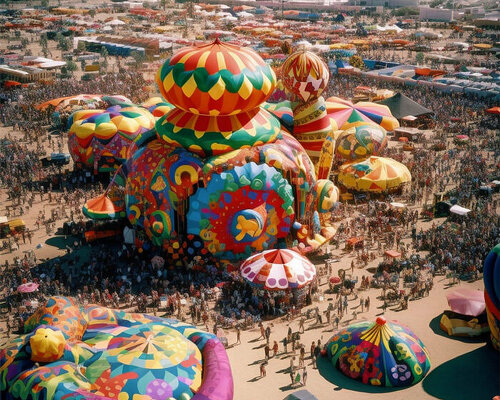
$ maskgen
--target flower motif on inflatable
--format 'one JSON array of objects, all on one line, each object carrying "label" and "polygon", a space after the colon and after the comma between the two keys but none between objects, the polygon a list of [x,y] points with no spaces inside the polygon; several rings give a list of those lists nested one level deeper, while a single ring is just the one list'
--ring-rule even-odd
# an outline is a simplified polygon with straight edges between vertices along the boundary
[{"label": "flower motif on inflatable", "polygon": [[104,110],[83,110],[73,113],[69,120],[68,145],[70,153],[75,163],[80,163],[89,168],[93,169],[94,173],[110,171],[114,171],[129,157],[129,148],[132,142],[137,139],[145,132],[154,128],[155,119],[148,110],[140,107],[128,106],[122,107],[117,105]]},{"label": "flower motif on inflatable", "polygon": [[[312,219],[316,206],[322,212],[329,212],[338,198],[338,192],[331,182],[318,185],[313,164],[301,144],[283,128],[281,120],[261,106],[270,96],[277,84],[273,70],[252,50],[222,43],[217,40],[209,45],[181,49],[165,62],[155,78],[165,101],[174,108],[157,120],[155,129],[141,135],[130,147],[128,159],[117,172],[105,195],[87,202],[83,212],[91,218],[120,216],[123,212],[135,227],[143,229],[154,245],[169,249],[173,240],[180,249],[189,234],[202,240],[202,249],[223,260],[241,259],[285,241],[295,220],[300,223],[305,233],[303,240],[312,235]],[[159,99],[151,99],[142,106],[152,109]],[[119,192],[118,186],[123,193],[122,199],[110,197]],[[326,240],[326,236],[318,235],[315,240],[319,243]]]},{"label": "flower motif on inflatable", "polygon": [[488,321],[491,333],[491,340],[494,348],[500,351],[500,244],[497,244],[488,255],[485,259],[483,277],[485,286],[485,290],[484,294]]},{"label": "flower motif on inflatable", "polygon": [[426,348],[411,330],[404,326],[393,322],[386,322],[385,318],[379,316],[375,323],[367,321],[353,324],[338,332],[326,343],[327,355],[331,360],[334,367],[339,368],[342,373],[351,378],[367,384],[378,386],[410,386],[420,381],[430,369],[430,364]]},{"label": "flower motif on inflatable", "polygon": [[107,400],[111,399],[174,400],[231,400],[233,396],[233,385],[231,371],[224,347],[213,335],[174,320],[155,317],[144,314],[131,314],[94,305],[83,307],[77,306],[70,298],[52,297],[25,324],[25,335],[12,339],[0,352],[0,395],[10,399],[54,400],[73,399]]}]

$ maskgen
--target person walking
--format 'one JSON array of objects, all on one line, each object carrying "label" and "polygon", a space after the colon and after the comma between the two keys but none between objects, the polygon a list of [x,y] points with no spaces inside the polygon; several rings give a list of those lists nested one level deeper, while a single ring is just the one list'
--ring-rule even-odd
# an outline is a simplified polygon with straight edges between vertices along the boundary
[{"label": "person walking", "polygon": [[266,367],[266,362],[264,362],[260,364],[260,377],[262,378],[266,376],[266,372],[265,365]]},{"label": "person walking", "polygon": [[271,330],[270,326],[267,326],[265,330],[265,332],[266,344],[269,345],[270,340]]},{"label": "person walking", "polygon": [[302,385],[305,386],[307,381],[307,370],[305,366],[304,367],[302,371]]},{"label": "person walking", "polygon": [[256,340],[265,339],[265,330],[261,321],[258,325],[260,329],[260,335],[258,339]]},{"label": "person walking", "polygon": [[305,354],[305,350],[304,346],[301,346],[300,350],[299,363],[299,368],[303,367],[304,365]]},{"label": "person walking", "polygon": [[264,346],[265,356],[265,360],[267,361],[269,359],[270,355],[270,349],[269,345],[266,344],[265,348]]},{"label": "person walking", "polygon": [[306,318],[302,317],[301,318],[299,321],[299,331],[300,333],[304,333],[305,329],[304,327],[305,319]]},{"label": "person walking", "polygon": [[236,329],[237,338],[236,343],[237,344],[241,344],[241,331],[239,327],[239,325]]},{"label": "person walking", "polygon": [[278,352],[279,347],[277,342],[275,339],[273,346],[273,357],[277,357],[276,356]]},{"label": "person walking", "polygon": [[318,340],[318,342],[315,348],[314,353],[314,365],[316,365],[316,363],[320,354],[321,350],[321,340]]}]

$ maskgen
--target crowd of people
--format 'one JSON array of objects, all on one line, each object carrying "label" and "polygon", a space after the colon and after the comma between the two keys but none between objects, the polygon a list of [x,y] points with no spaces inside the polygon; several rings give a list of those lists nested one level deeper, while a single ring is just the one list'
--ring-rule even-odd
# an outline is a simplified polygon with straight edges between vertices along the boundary
[{"label": "crowd of people", "polygon": [[[40,301],[45,297],[59,294],[76,296],[83,303],[98,303],[108,306],[156,312],[160,310],[197,324],[231,327],[246,328],[268,318],[301,319],[302,309],[324,294],[320,284],[321,274],[313,286],[298,292],[269,292],[251,286],[234,273],[221,272],[212,262],[205,262],[202,268],[172,266],[165,254],[150,251],[142,252],[132,246],[109,242],[86,244],[84,238],[86,224],[81,213],[81,207],[84,201],[102,192],[103,183],[92,174],[84,171],[62,172],[58,166],[41,167],[40,158],[50,148],[55,151],[64,148],[64,136],[41,135],[52,122],[51,111],[38,111],[35,106],[44,100],[81,93],[121,93],[138,103],[146,94],[140,89],[147,84],[140,74],[128,72],[113,79],[99,79],[89,82],[64,80],[56,86],[22,89],[8,94],[9,98],[0,108],[0,119],[6,125],[24,133],[20,142],[9,135],[0,142],[0,185],[8,195],[4,213],[9,217],[24,217],[35,205],[42,205],[33,225],[4,240],[5,255],[27,242],[43,228],[47,237],[65,222],[74,224],[65,256],[41,262],[34,257],[19,258],[3,266],[0,282],[0,290],[21,319],[28,312],[26,298],[16,293],[17,287],[27,280],[39,283],[39,290],[30,299]],[[491,173],[491,166],[484,162],[490,154],[497,158],[500,153],[498,141],[488,135],[489,130],[498,128],[498,118],[477,123],[487,103],[455,94],[438,93],[428,88],[395,87],[384,83],[390,89],[401,91],[437,114],[435,136],[446,145],[443,152],[434,151],[425,141],[411,153],[392,147],[385,154],[406,163],[414,178],[398,199],[390,197],[386,203],[372,199],[364,203],[341,205],[333,214],[334,220],[341,222],[335,241],[337,248],[351,237],[363,237],[363,247],[351,250],[357,253],[351,264],[351,274],[345,279],[353,284],[336,292],[338,297],[325,313],[318,312],[308,315],[320,327],[325,317],[328,324],[339,324],[370,306],[359,294],[380,280],[365,273],[359,282],[354,270],[365,266],[387,250],[394,249],[401,252],[396,280],[421,279],[424,290],[429,276],[420,272],[432,265],[437,269],[444,267],[465,277],[477,276],[485,256],[498,236],[497,202],[492,196],[484,198],[478,196],[477,191]],[[446,191],[462,205],[471,207],[474,211],[460,224],[448,224],[417,232],[418,210],[432,204],[432,192]],[[469,132],[472,142],[461,148],[454,145],[443,134],[447,122],[455,115],[461,116],[460,127],[475,127]],[[353,88],[366,82],[360,78],[336,76],[331,81],[329,90],[335,95],[350,97]],[[403,201],[412,206],[399,209],[387,204],[395,200]],[[349,297],[360,304],[351,314],[346,302]],[[420,250],[429,250],[426,258],[412,258]],[[156,257],[164,257],[162,266],[153,261]],[[326,247],[327,254],[334,249]]]}]

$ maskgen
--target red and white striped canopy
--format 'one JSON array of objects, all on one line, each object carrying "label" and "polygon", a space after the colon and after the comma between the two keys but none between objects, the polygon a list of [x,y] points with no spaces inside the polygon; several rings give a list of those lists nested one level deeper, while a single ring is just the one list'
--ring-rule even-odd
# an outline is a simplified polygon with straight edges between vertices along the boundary
[{"label": "red and white striped canopy", "polygon": [[283,290],[289,288],[299,288],[304,286],[311,282],[316,275],[316,268],[308,259],[293,250],[283,249],[274,249],[255,254],[244,261],[240,268],[240,272],[243,277],[254,284],[262,285],[265,289],[272,290]]}]

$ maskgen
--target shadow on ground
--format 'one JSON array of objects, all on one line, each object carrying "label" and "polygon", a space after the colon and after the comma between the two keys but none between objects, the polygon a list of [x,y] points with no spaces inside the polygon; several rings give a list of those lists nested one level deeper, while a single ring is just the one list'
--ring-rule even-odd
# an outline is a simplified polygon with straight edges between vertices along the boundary
[{"label": "shadow on ground", "polygon": [[59,236],[53,236],[49,238],[45,241],[45,245],[51,246],[63,250],[67,248],[68,246],[72,248],[73,248],[74,243],[78,240],[77,237],[70,235],[64,236],[66,235],[61,235]]},{"label": "shadow on ground", "polygon": [[440,321],[443,314],[440,314],[434,318],[430,321],[429,326],[435,334],[439,335],[451,340],[455,340],[466,343],[486,343],[488,339],[488,334],[486,334],[474,337],[450,336],[440,328]]},{"label": "shadow on ground", "polygon": [[495,350],[488,344],[475,350],[450,360],[440,365],[432,370],[423,381],[423,388],[429,395],[442,400],[459,400],[482,399],[490,399],[500,393],[500,353]]},{"label": "shadow on ground", "polygon": [[363,383],[347,377],[339,370],[333,366],[330,360],[326,357],[318,357],[317,364],[318,370],[322,377],[333,384],[338,386],[332,390],[346,389],[360,392],[373,393],[387,393],[406,389],[403,387],[399,388],[389,387],[380,387],[364,384]]}]

